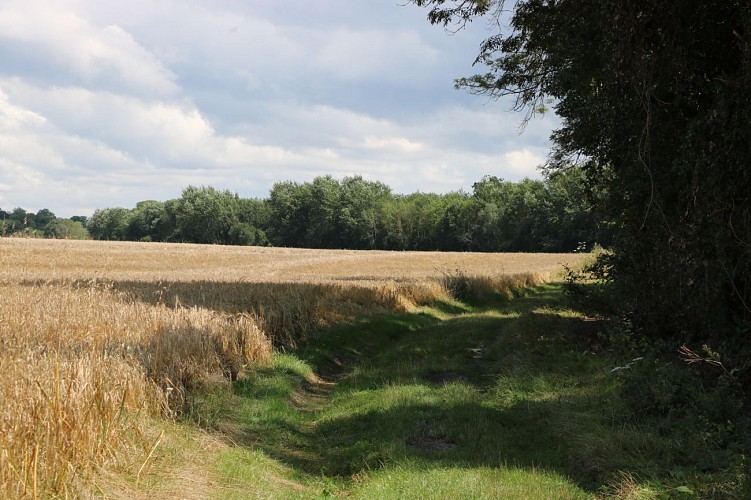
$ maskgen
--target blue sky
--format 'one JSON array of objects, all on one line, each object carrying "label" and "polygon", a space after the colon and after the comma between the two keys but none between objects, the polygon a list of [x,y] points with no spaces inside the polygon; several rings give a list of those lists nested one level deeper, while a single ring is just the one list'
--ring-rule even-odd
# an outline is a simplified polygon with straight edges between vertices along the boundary
[{"label": "blue sky", "polygon": [[251,197],[265,197],[273,184],[282,180],[307,181],[326,173],[338,178],[353,174],[384,182],[400,193],[467,190],[485,174],[512,180],[540,176],[535,168],[545,160],[550,132],[558,123],[553,115],[535,119],[519,134],[522,115],[509,112],[510,102],[494,101],[453,90],[453,79],[483,70],[471,66],[481,40],[492,33],[482,20],[453,35],[426,22],[427,11],[398,0],[131,0],[124,2],[96,0],[0,0],[0,207],[6,210],[19,206],[32,211],[47,207],[60,216],[89,215],[97,208],[120,206],[130,208],[145,199],[165,200],[178,197],[186,185],[210,185]]}]

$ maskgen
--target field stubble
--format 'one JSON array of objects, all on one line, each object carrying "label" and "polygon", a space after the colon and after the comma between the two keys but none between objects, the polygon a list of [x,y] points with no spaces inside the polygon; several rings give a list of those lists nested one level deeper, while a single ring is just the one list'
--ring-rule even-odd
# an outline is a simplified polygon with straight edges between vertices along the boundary
[{"label": "field stubble", "polygon": [[159,442],[157,418],[174,416],[184,410],[189,391],[205,384],[225,384],[242,374],[244,369],[269,362],[274,347],[283,349],[305,339],[321,326],[368,314],[400,311],[460,294],[477,296],[505,292],[545,280],[566,266],[577,266],[584,256],[557,254],[501,254],[335,251],[134,243],[14,239],[0,238],[0,374],[0,497],[75,495],[91,489],[101,471],[117,470],[138,481]]}]

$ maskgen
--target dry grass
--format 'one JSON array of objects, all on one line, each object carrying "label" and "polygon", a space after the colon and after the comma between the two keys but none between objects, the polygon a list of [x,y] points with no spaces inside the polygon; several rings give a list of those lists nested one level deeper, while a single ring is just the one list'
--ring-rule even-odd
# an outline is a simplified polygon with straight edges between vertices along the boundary
[{"label": "dry grass", "polygon": [[481,295],[527,285],[582,261],[579,255],[512,254],[479,254],[333,251],[0,238],[0,374],[0,498],[79,494],[92,489],[94,471],[123,470],[137,477],[155,448],[156,436],[146,430],[148,417],[173,415],[182,409],[186,392],[206,382],[223,383],[241,375],[245,365],[269,361],[273,343],[284,348],[308,336],[319,326],[361,314],[407,309],[460,292]]}]

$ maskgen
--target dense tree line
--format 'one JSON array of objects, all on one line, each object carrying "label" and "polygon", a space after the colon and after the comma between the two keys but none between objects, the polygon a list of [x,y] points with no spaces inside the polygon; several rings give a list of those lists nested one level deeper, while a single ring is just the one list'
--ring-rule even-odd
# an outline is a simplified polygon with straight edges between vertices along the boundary
[{"label": "dense tree line", "polygon": [[180,198],[163,202],[149,200],[138,203],[134,209],[108,208],[97,210],[86,224],[92,238],[109,240],[168,241],[239,245],[266,245],[315,248],[470,251],[535,251],[564,252],[587,249],[597,242],[607,244],[610,233],[600,227],[584,201],[581,169],[572,169],[552,176],[544,181],[526,179],[516,183],[488,176],[474,184],[472,193],[456,192],[442,195],[426,193],[404,195],[394,194],[386,184],[366,180],[358,176],[338,180],[328,176],[317,177],[311,182],[279,182],[274,185],[267,199],[244,199],[231,192],[208,187],[187,187]]},{"label": "dense tree line", "polygon": [[88,233],[85,228],[86,217],[80,216],[74,216],[69,219],[56,217],[54,213],[47,209],[41,209],[37,212],[28,212],[22,208],[18,207],[9,212],[0,209],[0,236],[20,235],[51,238],[72,239],[88,239]]}]

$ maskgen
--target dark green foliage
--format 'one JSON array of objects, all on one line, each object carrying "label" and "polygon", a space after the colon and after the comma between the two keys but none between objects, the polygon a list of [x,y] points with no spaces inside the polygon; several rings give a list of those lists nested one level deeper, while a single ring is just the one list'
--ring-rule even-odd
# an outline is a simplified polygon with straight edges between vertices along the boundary
[{"label": "dark green foliage", "polygon": [[275,184],[271,190],[268,202],[270,207],[271,218],[275,222],[269,229],[269,235],[273,244],[282,246],[287,242],[292,241],[297,242],[304,241],[306,229],[298,215],[303,210],[302,206],[301,186],[297,183],[287,181]]},{"label": "dark green foliage", "polygon": [[230,229],[237,221],[236,213],[239,197],[228,191],[220,191],[210,187],[200,187],[189,186],[183,190],[181,198],[177,200],[175,209],[176,235],[177,239],[190,242],[215,244],[228,242]]},{"label": "dark green foliage", "polygon": [[54,213],[47,209],[40,209],[34,216],[33,221],[35,229],[43,230],[52,222],[56,220],[56,217]]},{"label": "dark green foliage", "polygon": [[118,208],[97,210],[87,222],[87,227],[93,238],[98,239],[144,241],[171,241],[216,244],[265,246],[269,244],[264,229],[269,224],[268,204],[264,200],[244,199],[229,191],[221,191],[211,187],[198,187],[190,186],[184,189],[181,198],[162,202],[151,200],[139,202],[133,210]]},{"label": "dark green foliage", "polygon": [[[743,476],[746,465],[743,457],[751,447],[751,423],[744,409],[742,388],[735,377],[725,374],[718,376],[718,367],[704,366],[697,370],[688,370],[679,362],[669,363],[651,356],[633,363],[629,368],[618,373],[624,382],[619,394],[629,412],[625,419],[656,427],[660,433],[682,443],[681,452],[672,458],[672,466],[676,470],[687,467],[697,467],[702,473],[721,473],[736,472]],[[751,487],[747,479],[746,490]]]},{"label": "dark green foliage", "polygon": [[582,173],[576,168],[555,174],[545,181],[525,180],[515,183],[488,176],[474,185],[474,193],[455,192],[446,194],[418,193],[407,195],[392,195],[389,188],[382,183],[366,181],[359,177],[346,178],[340,182],[328,176],[316,178],[312,183],[283,182],[275,184],[270,194],[268,226],[271,241],[274,245],[319,248],[467,251],[534,251],[567,252],[591,248],[596,242],[608,244],[608,235],[600,229],[583,196]]},{"label": "dark green foliage", "polygon": [[10,212],[1,211],[0,215],[2,216],[0,228],[0,234],[4,235],[16,233],[27,229],[28,223],[25,210],[21,208],[16,208]]},{"label": "dark green foliage", "polygon": [[244,222],[235,221],[229,229],[227,240],[225,242],[226,244],[242,246],[267,246],[268,242],[263,231]]},{"label": "dark green foliage", "polygon": [[137,241],[165,241],[169,235],[170,229],[169,225],[165,223],[165,207],[163,203],[157,201],[150,200],[139,202],[136,206],[136,208],[131,211],[130,218],[126,232],[128,240]]},{"label": "dark green foliage", "polygon": [[383,183],[367,181],[356,175],[355,177],[345,177],[341,183],[337,222],[339,233],[339,243],[342,247],[364,249],[372,249],[376,247],[378,211],[391,196],[391,189]]},{"label": "dark green foliage", "polygon": [[384,202],[390,198],[390,189],[382,183],[366,181],[361,176],[345,177],[341,182],[329,176],[321,176],[308,183],[281,182],[273,185],[268,202],[270,208],[269,229],[271,240],[275,245],[314,248],[340,248],[369,249],[376,248],[378,235],[378,214]]},{"label": "dark green foliage", "polygon": [[85,217],[74,217],[70,219],[57,218],[53,212],[48,209],[41,209],[35,214],[17,206],[11,213],[0,210],[0,236],[5,236],[19,234],[26,236],[65,239],[86,239],[90,236],[84,226]]},{"label": "dark green foliage", "polygon": [[[751,387],[748,334],[751,317],[751,169],[747,166],[751,153],[751,46],[751,4],[747,0],[675,1],[519,0],[512,5],[502,0],[413,0],[418,5],[430,7],[429,20],[440,24],[461,23],[486,15],[499,20],[505,2],[511,17],[511,28],[483,42],[476,63],[487,67],[487,73],[457,80],[457,85],[474,93],[495,97],[514,95],[517,106],[532,115],[552,103],[563,124],[553,135],[556,146],[550,168],[564,172],[576,158],[586,175],[589,197],[616,236],[609,274],[619,289],[619,300],[627,306],[633,325],[642,335],[662,339],[675,351],[684,341],[695,346],[710,344],[726,363],[745,374],[746,387]],[[491,230],[485,237],[499,237]]]},{"label": "dark green foliage", "polygon": [[576,167],[551,174],[545,182],[526,179],[518,183],[507,182],[489,175],[473,185],[473,196],[476,211],[473,248],[479,250],[512,251],[546,251],[551,252],[591,250],[595,243],[607,245],[611,236],[601,228],[584,199],[583,172]]},{"label": "dark green foliage", "polygon": [[35,227],[34,220],[34,213],[27,213],[27,211],[20,207],[16,207],[11,212],[6,214],[7,218],[5,220],[4,228],[7,233],[13,233],[25,231],[33,231]]},{"label": "dark green foliage", "polygon": [[406,239],[406,250],[432,250],[436,249],[437,230],[441,215],[441,208],[443,197],[433,194],[416,193],[396,199],[401,229]]},{"label": "dark green foliage", "polygon": [[443,205],[436,233],[436,248],[445,251],[464,251],[473,249],[473,236],[475,224],[474,220],[475,206],[474,200],[462,192],[446,195],[443,199]]},{"label": "dark green foliage", "polygon": [[298,246],[314,248],[336,248],[338,237],[337,217],[341,194],[341,187],[338,181],[329,176],[322,176],[314,179],[312,183],[303,184],[302,189],[298,194],[298,208],[293,217],[296,219],[296,223],[303,233],[303,237],[299,244],[285,246]]},{"label": "dark green foliage", "polygon": [[[262,229],[268,227],[270,222],[270,208],[266,200],[255,199],[239,198],[237,208],[237,217],[240,222],[248,224],[257,229],[263,233]],[[262,239],[266,240],[265,233]]]},{"label": "dark green foliage", "polygon": [[34,227],[34,213],[27,213],[27,211],[19,207],[14,208],[9,217],[10,220],[15,221],[16,224],[23,227]]},{"label": "dark green foliage", "polygon": [[75,222],[79,222],[85,227],[87,223],[88,219],[86,216],[72,216],[74,217],[70,217],[70,220]]}]

